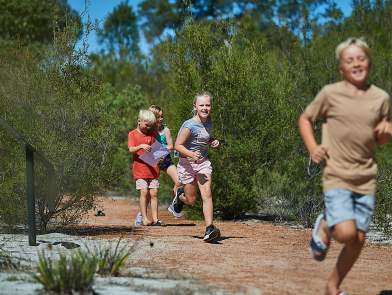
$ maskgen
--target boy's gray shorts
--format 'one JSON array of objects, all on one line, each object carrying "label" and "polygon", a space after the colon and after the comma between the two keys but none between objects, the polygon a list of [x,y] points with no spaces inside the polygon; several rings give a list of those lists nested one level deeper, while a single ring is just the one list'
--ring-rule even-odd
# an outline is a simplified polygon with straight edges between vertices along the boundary
[{"label": "boy's gray shorts", "polygon": [[375,206],[375,195],[365,195],[353,192],[348,189],[332,189],[325,192],[324,193],[326,220],[329,227],[332,227],[344,221],[351,220],[355,220],[356,222],[357,229],[362,231],[367,232],[372,218]]}]

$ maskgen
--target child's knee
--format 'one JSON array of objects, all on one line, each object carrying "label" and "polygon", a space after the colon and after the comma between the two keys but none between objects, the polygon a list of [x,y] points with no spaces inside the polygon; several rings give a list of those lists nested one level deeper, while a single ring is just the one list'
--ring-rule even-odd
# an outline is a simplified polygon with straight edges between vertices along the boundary
[{"label": "child's knee", "polygon": [[156,199],[154,198],[158,198],[158,190],[156,189],[151,189],[150,188],[149,193],[151,197],[151,198]]},{"label": "child's knee", "polygon": [[212,193],[210,192],[208,193],[206,193],[201,195],[202,199],[203,202],[207,201],[212,200]]},{"label": "child's knee", "polygon": [[338,242],[346,244],[347,243],[355,243],[358,241],[357,232],[356,230],[350,229],[345,229],[341,230],[335,234],[335,238]]},{"label": "child's knee", "polygon": [[140,193],[140,197],[144,197],[148,195],[148,191],[149,192],[147,188],[143,189],[145,188],[138,190],[140,191],[139,195]]},{"label": "child's knee", "polygon": [[196,201],[196,195],[187,195],[186,198],[186,202],[187,204],[192,206],[195,205]]},{"label": "child's knee", "polygon": [[358,240],[358,232],[356,228],[355,223],[348,222],[344,222],[344,223],[336,225],[333,231],[333,235],[334,239],[341,243],[350,243],[357,242]]}]

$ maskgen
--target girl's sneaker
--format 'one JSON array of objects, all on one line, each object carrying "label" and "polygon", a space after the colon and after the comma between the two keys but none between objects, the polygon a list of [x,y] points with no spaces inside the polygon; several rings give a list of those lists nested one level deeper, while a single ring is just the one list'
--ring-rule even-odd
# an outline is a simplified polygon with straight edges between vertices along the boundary
[{"label": "girl's sneaker", "polygon": [[136,216],[134,224],[135,226],[139,226],[143,225],[143,218],[141,212],[138,212],[137,216]]},{"label": "girl's sneaker", "polygon": [[205,234],[203,240],[206,242],[212,242],[217,239],[221,237],[220,231],[218,228],[213,225],[210,225],[206,227],[206,229]]},{"label": "girl's sneaker", "polygon": [[169,206],[168,211],[174,215],[174,217],[179,218],[183,216],[183,213],[181,212],[183,208],[184,203],[181,201],[180,196],[184,194],[184,189],[183,187],[179,187],[178,189],[177,187],[176,193],[171,205]]}]

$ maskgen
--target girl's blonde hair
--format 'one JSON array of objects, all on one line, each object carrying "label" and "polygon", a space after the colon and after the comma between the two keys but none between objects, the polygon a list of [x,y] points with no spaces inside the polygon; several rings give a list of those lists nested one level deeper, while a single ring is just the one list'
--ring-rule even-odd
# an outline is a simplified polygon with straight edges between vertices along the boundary
[{"label": "girl's blonde hair", "polygon": [[210,99],[211,104],[212,102],[212,96],[209,92],[205,91],[203,92],[197,93],[194,98],[193,103],[193,107],[192,112],[193,116],[195,116],[197,112],[196,111],[195,105],[197,101],[198,98],[201,97],[209,97]]},{"label": "girl's blonde hair", "polygon": [[153,112],[149,110],[145,110],[143,109],[139,111],[138,119],[141,120],[143,120],[150,123],[156,123],[156,118]]},{"label": "girl's blonde hair", "polygon": [[363,50],[369,59],[370,61],[370,49],[364,38],[357,38],[351,37],[346,40],[342,42],[337,46],[335,51],[336,59],[339,63],[340,61],[340,60],[342,52],[350,46],[353,45],[357,46]]},{"label": "girl's blonde hair", "polygon": [[153,113],[157,119],[160,115],[160,112],[162,112],[162,110],[159,106],[155,105],[151,105],[149,108],[149,111],[153,112]]}]

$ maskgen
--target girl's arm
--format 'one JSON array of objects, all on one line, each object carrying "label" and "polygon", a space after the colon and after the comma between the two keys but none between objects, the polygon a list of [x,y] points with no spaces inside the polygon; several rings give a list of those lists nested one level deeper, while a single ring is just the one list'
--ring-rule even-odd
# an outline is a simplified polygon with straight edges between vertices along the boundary
[{"label": "girl's arm", "polygon": [[172,136],[171,135],[170,129],[166,127],[165,130],[166,139],[168,147],[169,150],[172,151],[174,149]]},{"label": "girl's arm", "polygon": [[319,163],[323,160],[328,158],[329,157],[328,153],[327,148],[321,145],[318,145],[315,139],[315,138],[313,130],[312,123],[309,117],[306,113],[302,113],[299,119],[298,123],[300,131],[301,136],[309,153],[311,157],[314,162]]},{"label": "girl's arm", "polygon": [[177,137],[174,148],[177,151],[182,155],[186,157],[190,157],[195,160],[198,160],[201,156],[199,152],[194,152],[187,149],[184,145],[184,144],[191,134],[189,129],[187,128],[182,128]]}]

